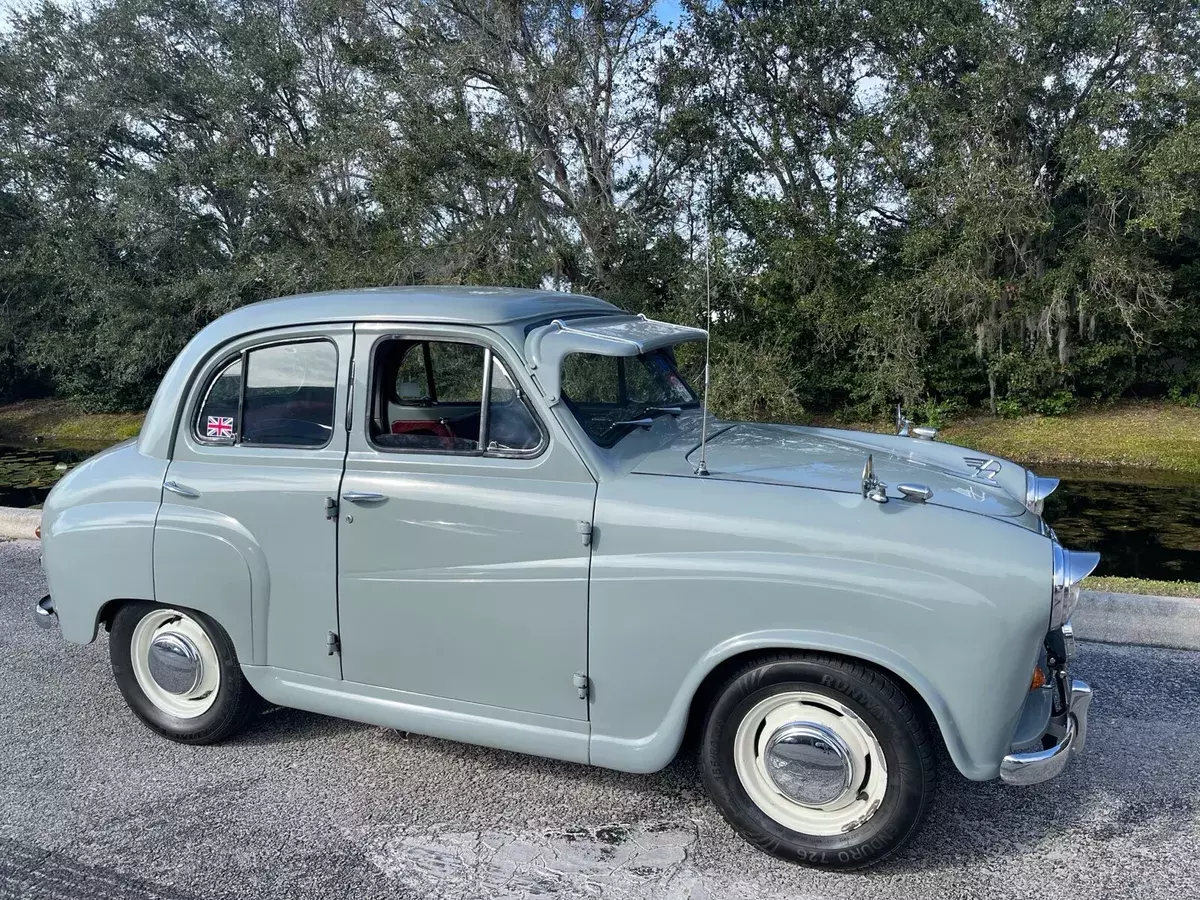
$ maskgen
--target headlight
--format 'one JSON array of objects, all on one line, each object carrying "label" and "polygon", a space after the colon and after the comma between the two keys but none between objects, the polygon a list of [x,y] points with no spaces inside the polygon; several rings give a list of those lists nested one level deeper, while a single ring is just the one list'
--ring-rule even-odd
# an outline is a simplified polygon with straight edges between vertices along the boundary
[{"label": "headlight", "polygon": [[1063,626],[1069,619],[1078,603],[1080,592],[1080,582],[1096,568],[1101,558],[1099,553],[1086,551],[1073,551],[1065,549],[1056,540],[1052,543],[1053,555],[1053,580],[1050,631]]},{"label": "headlight", "polygon": [[1042,514],[1045,499],[1056,490],[1060,483],[1059,479],[1051,477],[1042,477],[1035,475],[1031,470],[1026,470],[1026,493],[1025,506],[1032,512],[1038,515]]}]

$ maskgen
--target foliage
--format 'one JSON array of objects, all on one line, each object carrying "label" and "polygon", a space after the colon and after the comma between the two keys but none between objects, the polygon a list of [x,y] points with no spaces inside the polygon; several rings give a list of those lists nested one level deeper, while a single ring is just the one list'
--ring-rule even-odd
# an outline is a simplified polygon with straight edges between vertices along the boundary
[{"label": "foliage", "polygon": [[1200,598],[1200,583],[1192,581],[1168,581],[1112,576],[1090,576],[1083,581],[1082,586],[1084,590],[1111,593],[1128,593],[1142,595],[1193,598]]},{"label": "foliage", "polygon": [[1092,469],[1103,466],[1149,468],[1186,474],[1189,480],[1200,474],[1200,409],[1159,402],[1126,402],[1118,404],[1083,405],[1066,415],[1058,416],[1019,414],[1009,419],[979,416],[953,422],[943,429],[942,435],[947,441],[1029,464],[1085,464]]},{"label": "foliage", "polygon": [[[677,25],[657,21],[652,0],[379,0],[98,0],[83,7],[44,5],[11,17],[0,52],[0,400],[52,393],[96,410],[141,408],[187,337],[225,310],[279,294],[368,284],[499,283],[597,292],[634,310],[714,327],[714,405],[726,415],[795,419],[810,410],[864,416],[903,401],[933,423],[970,409],[1060,415],[1081,399],[1164,395],[1195,404],[1200,390],[1200,21],[1196,0],[1004,0],[997,2],[689,0]],[[704,314],[706,244],[710,246],[713,314]]]}]

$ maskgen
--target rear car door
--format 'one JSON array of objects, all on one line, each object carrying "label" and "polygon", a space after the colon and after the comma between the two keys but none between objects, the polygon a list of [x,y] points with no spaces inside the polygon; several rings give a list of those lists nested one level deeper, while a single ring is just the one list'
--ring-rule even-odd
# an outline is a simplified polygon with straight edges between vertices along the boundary
[{"label": "rear car door", "polygon": [[291,329],[245,338],[224,348],[193,383],[178,429],[155,534],[154,559],[156,597],[185,606],[195,592],[223,594],[233,610],[250,610],[255,658],[241,661],[335,678],[341,677],[338,655],[330,653],[328,643],[337,630],[336,573],[337,521],[325,515],[337,495],[346,448],[345,397],[353,348],[352,324]]},{"label": "rear car door", "polygon": [[448,326],[405,327],[372,324],[357,326],[353,422],[342,490],[339,547],[339,608],[344,679],[467,704],[518,711],[585,721],[589,705],[579,683],[586,677],[589,535],[597,484],[555,422],[536,406],[510,349],[484,331]]}]

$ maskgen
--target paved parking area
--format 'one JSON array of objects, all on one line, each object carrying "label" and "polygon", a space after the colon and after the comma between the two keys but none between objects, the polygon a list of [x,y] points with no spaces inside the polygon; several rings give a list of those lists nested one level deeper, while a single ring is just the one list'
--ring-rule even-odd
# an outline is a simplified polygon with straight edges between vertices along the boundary
[{"label": "paved parking area", "polygon": [[903,856],[865,874],[828,874],[779,863],[749,848],[728,829],[703,795],[694,763],[686,757],[655,776],[628,775],[440,741],[293,711],[273,710],[238,740],[213,748],[187,748],[164,741],[141,726],[125,708],[109,674],[105,638],[82,648],[32,626],[30,605],[44,593],[35,543],[0,543],[0,898],[87,900],[366,897],[415,898],[567,897],[741,900],[827,898],[1151,898],[1200,897],[1200,653],[1082,643],[1079,671],[1096,689],[1086,757],[1057,782],[1022,790],[967,782],[943,761],[939,798],[922,834]]}]

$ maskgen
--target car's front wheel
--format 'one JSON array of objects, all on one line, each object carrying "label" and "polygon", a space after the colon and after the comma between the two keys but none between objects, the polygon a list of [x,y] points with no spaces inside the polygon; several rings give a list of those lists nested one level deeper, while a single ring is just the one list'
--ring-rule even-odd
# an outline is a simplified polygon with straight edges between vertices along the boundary
[{"label": "car's front wheel", "polygon": [[202,613],[143,602],[122,605],[114,617],[109,638],[110,661],[119,689],[133,712],[151,729],[172,740],[193,744],[215,743],[235,734],[259,710],[261,701],[242,675],[231,638],[219,624]]},{"label": "car's front wheel", "polygon": [[880,671],[843,659],[824,655],[792,653],[755,659],[734,673],[713,702],[705,722],[700,763],[706,787],[723,815],[743,837],[767,852],[792,861],[843,869],[870,865],[897,851],[914,833],[932,798],[936,776],[933,745],[918,708],[900,685]]}]

